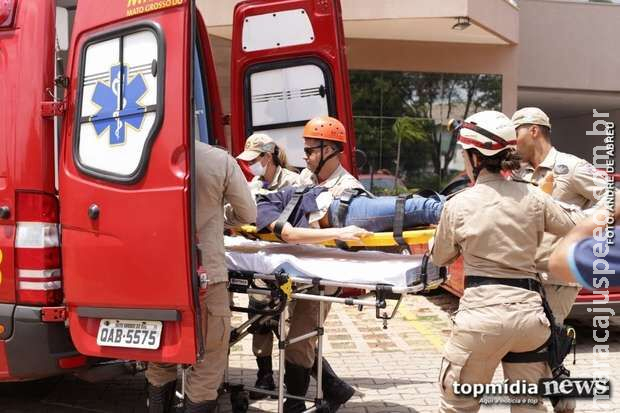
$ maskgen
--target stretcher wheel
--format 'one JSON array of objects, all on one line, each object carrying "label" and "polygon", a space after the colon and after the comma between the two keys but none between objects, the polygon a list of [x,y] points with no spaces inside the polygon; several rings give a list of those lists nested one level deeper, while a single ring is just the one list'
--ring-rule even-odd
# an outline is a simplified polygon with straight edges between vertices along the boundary
[{"label": "stretcher wheel", "polygon": [[233,413],[247,413],[249,406],[249,396],[247,392],[243,391],[237,391],[233,390],[230,394],[230,398],[232,410]]}]

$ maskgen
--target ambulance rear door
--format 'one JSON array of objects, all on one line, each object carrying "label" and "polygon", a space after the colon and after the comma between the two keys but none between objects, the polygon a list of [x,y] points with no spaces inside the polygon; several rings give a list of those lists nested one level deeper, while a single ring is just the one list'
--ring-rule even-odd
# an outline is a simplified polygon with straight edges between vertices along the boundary
[{"label": "ambulance rear door", "polygon": [[196,307],[199,285],[196,275],[190,172],[191,166],[193,112],[191,108],[194,49],[194,6],[192,0],[110,0],[106,2],[78,2],[75,18],[68,73],[70,77],[59,172],[61,213],[63,274],[70,333],[77,349],[85,355],[113,358],[185,363],[193,363],[200,351],[196,338],[200,324]]},{"label": "ambulance rear door", "polygon": [[267,133],[286,150],[290,163],[297,167],[305,168],[302,134],[304,124],[310,119],[319,115],[330,115],[342,121],[346,128],[349,140],[345,148],[343,162],[346,168],[355,173],[354,156],[355,142],[340,0],[262,0],[237,3],[234,13],[233,22],[231,76],[231,106],[232,148],[235,155],[242,151],[246,137],[255,132]]}]

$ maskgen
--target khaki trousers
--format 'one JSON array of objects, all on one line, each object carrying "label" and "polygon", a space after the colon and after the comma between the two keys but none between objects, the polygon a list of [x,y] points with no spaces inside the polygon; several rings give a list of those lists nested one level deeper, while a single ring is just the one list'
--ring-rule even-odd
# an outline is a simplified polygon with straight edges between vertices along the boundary
[{"label": "khaki trousers", "polygon": [[[439,378],[441,397],[440,412],[452,412],[457,413],[477,412],[480,408],[479,400],[472,397],[455,394],[453,385],[457,383],[480,384],[490,383],[497,367],[502,362],[505,378],[512,382],[520,379],[535,384],[540,378],[549,377],[550,372],[546,362],[530,363],[507,363],[500,361],[508,352],[524,352],[536,349],[546,342],[550,334],[549,323],[543,311],[540,295],[533,292],[512,287],[492,285],[466,289],[459,309],[454,319],[452,334],[445,347]],[[523,412],[546,411],[541,400],[534,396],[525,396],[538,399],[538,404],[511,404],[512,413]],[[506,292],[507,288],[517,290],[520,302],[485,305]],[[463,301],[468,301],[467,305],[463,306]]]},{"label": "khaki trousers", "polygon": [[[226,282],[209,285],[205,293],[201,293],[201,310],[203,326],[205,351],[204,358],[189,368],[186,378],[186,395],[192,402],[197,403],[217,399],[219,386],[222,382],[227,363],[231,324],[230,298]],[[177,379],[177,364],[149,363],[146,373],[146,377],[149,383],[155,386],[160,386]]]},{"label": "khaki trousers", "polygon": [[[259,334],[257,333],[253,334],[252,343],[252,350],[255,357],[263,357],[272,356],[273,350],[274,336],[272,332],[264,334]],[[297,301],[293,300],[287,304],[287,306],[283,314],[286,322],[285,326],[286,330],[285,330],[288,335],[288,329],[290,325],[290,317],[295,307]]]},{"label": "khaki trousers", "polygon": [[[297,300],[289,310],[290,322],[287,338],[292,339],[311,332],[317,328],[319,321],[319,316],[318,311],[320,306],[319,302],[304,300]],[[311,368],[314,363],[318,337],[316,336],[290,345],[286,347],[286,361],[305,368]],[[331,303],[323,302],[323,320],[325,320],[331,308]],[[333,293],[333,291],[326,291],[327,295]]]},{"label": "khaki trousers", "polygon": [[569,314],[580,290],[580,287],[562,285],[544,284],[544,288],[546,297],[557,324],[562,325]]}]

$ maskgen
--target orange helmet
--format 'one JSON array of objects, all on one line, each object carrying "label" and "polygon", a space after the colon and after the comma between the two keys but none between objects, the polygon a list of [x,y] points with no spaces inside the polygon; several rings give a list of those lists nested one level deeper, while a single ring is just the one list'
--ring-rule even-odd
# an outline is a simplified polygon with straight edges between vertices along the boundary
[{"label": "orange helmet", "polygon": [[345,127],[339,120],[328,116],[320,116],[312,119],[306,123],[303,132],[303,137],[308,138],[332,141],[343,143],[347,142]]}]

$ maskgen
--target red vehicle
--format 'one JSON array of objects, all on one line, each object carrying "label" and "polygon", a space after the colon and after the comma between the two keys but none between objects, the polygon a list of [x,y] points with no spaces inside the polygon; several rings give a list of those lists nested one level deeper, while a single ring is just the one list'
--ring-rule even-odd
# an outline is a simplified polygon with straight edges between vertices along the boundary
[{"label": "red vehicle", "polygon": [[372,192],[378,190],[393,190],[395,189],[406,190],[406,185],[401,179],[396,177],[386,170],[380,170],[372,174],[361,174],[357,177],[367,191]]},{"label": "red vehicle", "polygon": [[[5,0],[0,3],[0,56],[0,102],[3,131],[0,137],[0,270],[0,381],[35,379],[87,367],[91,360],[116,359],[193,363],[202,350],[196,339],[201,325],[196,307],[199,292],[194,225],[193,145],[196,139],[225,146],[224,123],[206,25],[193,0],[110,0],[103,5],[69,0]],[[302,165],[301,129],[306,121],[317,115],[335,115],[353,132],[353,126],[340,6],[338,0],[263,0],[243,2],[235,7],[232,52],[232,153],[240,153],[246,136],[255,131],[267,131],[285,146],[294,164]],[[67,8],[72,25],[70,47],[56,54],[56,5]],[[345,165],[353,170],[354,137],[352,132],[345,152]],[[58,57],[66,62],[66,73],[55,63]]]},{"label": "red vehicle", "polygon": [[[609,303],[601,304],[602,296],[586,289],[582,289],[576,299],[576,301],[569,316],[575,317],[580,316],[587,316],[591,317],[593,313],[588,312],[588,308],[596,307],[613,308],[617,314],[620,310],[620,288],[612,286],[609,290]],[[449,269],[450,277],[447,282],[441,286],[456,296],[462,297],[464,290],[464,268],[462,258],[453,263]],[[615,186],[620,189],[620,174],[614,174]]]}]

